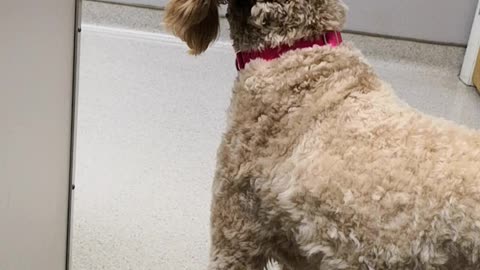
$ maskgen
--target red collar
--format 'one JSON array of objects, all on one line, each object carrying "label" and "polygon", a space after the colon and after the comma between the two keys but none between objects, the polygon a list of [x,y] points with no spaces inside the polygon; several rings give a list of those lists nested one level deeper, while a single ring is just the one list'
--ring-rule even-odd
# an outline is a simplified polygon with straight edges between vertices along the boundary
[{"label": "red collar", "polygon": [[261,58],[268,61],[275,59],[279,57],[283,54],[289,51],[299,49],[305,48],[312,47],[316,45],[320,46],[324,46],[328,44],[334,47],[340,45],[343,41],[341,33],[334,31],[330,31],[322,35],[320,39],[311,41],[305,40],[300,40],[296,42],[291,46],[283,45],[276,47],[263,49],[262,51],[257,51],[237,52],[236,63],[237,70],[242,70],[249,62],[258,58]]}]

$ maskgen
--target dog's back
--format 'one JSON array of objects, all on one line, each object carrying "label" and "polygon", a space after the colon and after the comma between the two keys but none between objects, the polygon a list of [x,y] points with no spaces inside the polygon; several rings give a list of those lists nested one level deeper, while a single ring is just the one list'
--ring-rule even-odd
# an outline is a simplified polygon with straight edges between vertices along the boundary
[{"label": "dog's back", "polygon": [[[336,49],[316,48],[289,53],[275,62],[254,62],[241,74],[235,88],[230,117],[230,126],[220,151],[213,210],[215,228],[222,230],[234,226],[233,236],[255,242],[253,246],[287,265],[293,261],[292,267],[318,265],[325,269],[360,269],[363,265],[374,269],[477,269],[480,233],[480,134],[445,121],[426,116],[399,102],[387,85],[379,80],[354,49],[346,46]],[[223,250],[226,241],[223,237],[216,244]],[[232,225],[240,219],[242,227]],[[238,215],[233,221],[227,218]]]}]

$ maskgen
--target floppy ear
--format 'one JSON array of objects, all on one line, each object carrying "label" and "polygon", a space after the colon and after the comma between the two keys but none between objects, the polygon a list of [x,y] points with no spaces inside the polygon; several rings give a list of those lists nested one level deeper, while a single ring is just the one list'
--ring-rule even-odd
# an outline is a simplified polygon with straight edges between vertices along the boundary
[{"label": "floppy ear", "polygon": [[205,51],[211,42],[216,39],[219,29],[219,23],[218,0],[173,0],[167,5],[165,19],[164,19],[167,29],[187,43],[191,50],[190,51],[192,54],[197,55]]}]

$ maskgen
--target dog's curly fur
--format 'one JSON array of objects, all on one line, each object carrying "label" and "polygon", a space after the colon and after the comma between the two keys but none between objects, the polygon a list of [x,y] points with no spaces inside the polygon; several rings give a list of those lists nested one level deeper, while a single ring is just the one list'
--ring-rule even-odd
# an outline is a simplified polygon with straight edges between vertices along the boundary
[{"label": "dog's curly fur", "polygon": [[[218,165],[213,187],[212,220],[212,242],[209,270],[262,270],[270,259],[277,260],[284,270],[382,269],[403,270],[429,270],[433,269],[464,270],[480,269],[480,133],[418,112],[397,99],[388,85],[379,79],[358,50],[348,43],[335,48],[324,46],[291,51],[272,61],[255,60],[240,72],[235,83],[226,132],[218,154]],[[291,43],[301,38],[315,38],[326,30],[340,30],[344,22],[345,6],[338,0],[274,0],[267,1],[231,0],[229,8],[232,36],[236,50],[246,50]]]}]

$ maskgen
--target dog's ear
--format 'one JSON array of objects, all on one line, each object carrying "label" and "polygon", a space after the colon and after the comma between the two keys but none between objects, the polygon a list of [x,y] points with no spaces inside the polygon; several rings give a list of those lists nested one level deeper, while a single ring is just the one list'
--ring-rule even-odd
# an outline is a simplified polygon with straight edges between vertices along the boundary
[{"label": "dog's ear", "polygon": [[219,28],[219,23],[218,0],[173,0],[167,5],[165,18],[164,20],[167,28],[175,35],[182,39],[190,48],[192,54],[197,55],[203,52],[207,49],[211,42],[215,40],[218,34]]}]

